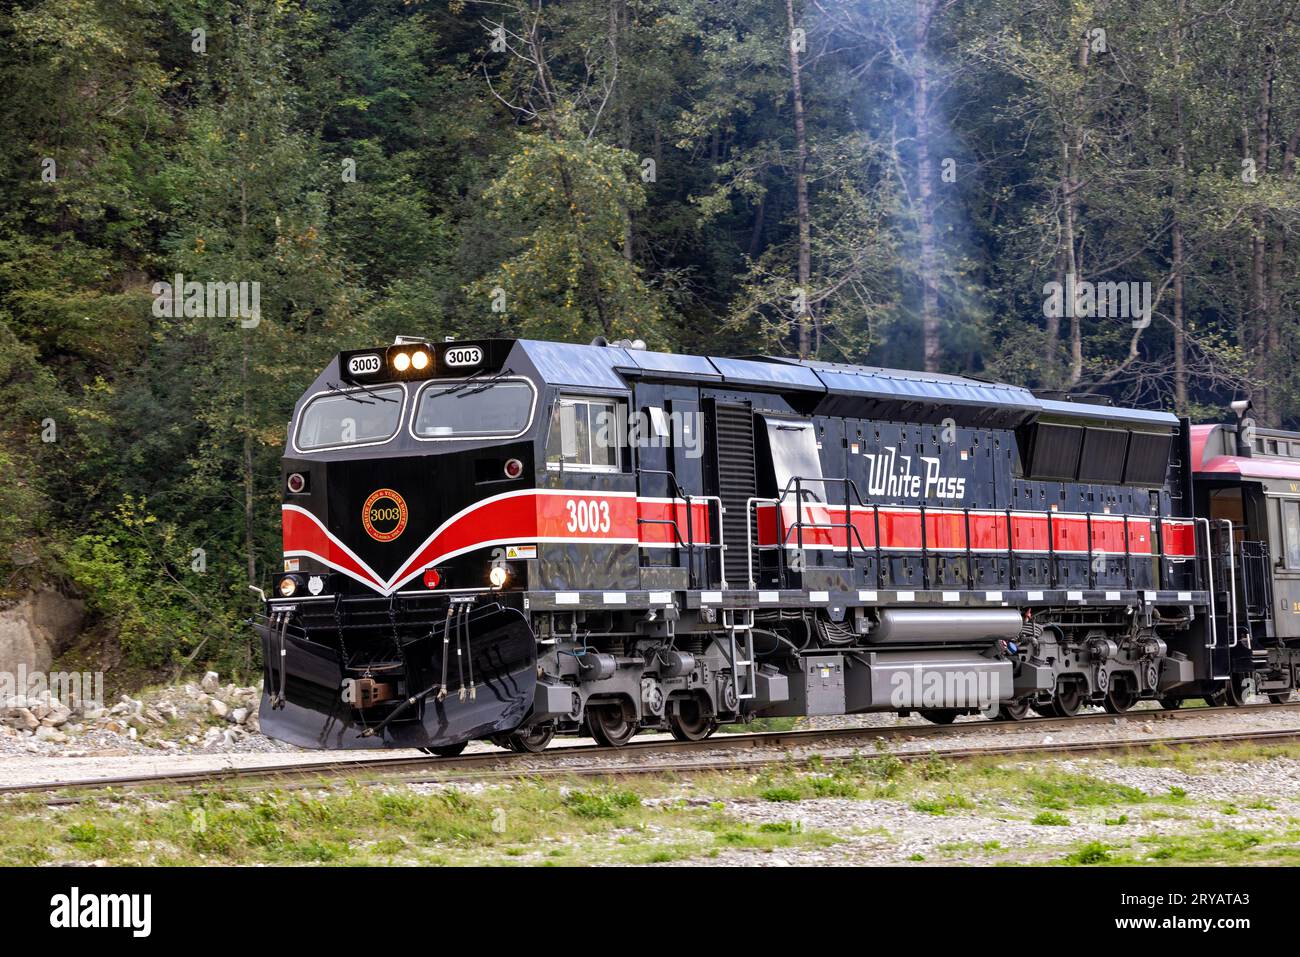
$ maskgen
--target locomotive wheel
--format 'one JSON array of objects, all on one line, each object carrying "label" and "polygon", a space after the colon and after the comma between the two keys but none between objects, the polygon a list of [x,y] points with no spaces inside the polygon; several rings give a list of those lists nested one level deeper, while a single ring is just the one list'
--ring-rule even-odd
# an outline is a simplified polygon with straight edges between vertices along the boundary
[{"label": "locomotive wheel", "polygon": [[1136,692],[1131,688],[1128,682],[1122,681],[1112,682],[1103,700],[1103,707],[1106,712],[1113,714],[1123,714],[1132,708],[1138,699]]},{"label": "locomotive wheel", "polygon": [[609,747],[622,747],[634,736],[638,729],[637,724],[625,717],[622,706],[616,703],[591,706],[587,710],[587,723],[593,737],[597,743]]},{"label": "locomotive wheel", "polygon": [[1065,718],[1077,716],[1084,705],[1084,696],[1081,688],[1076,684],[1063,685],[1054,696],[1051,707],[1053,716]]},{"label": "locomotive wheel", "polygon": [[1027,716],[1030,708],[1030,700],[1027,698],[1004,704],[999,707],[997,720],[1014,721],[1024,720]]},{"label": "locomotive wheel", "polygon": [[418,749],[423,753],[436,756],[449,758],[458,756],[465,751],[468,742],[461,742],[457,744],[434,747],[427,747]]},{"label": "locomotive wheel", "polygon": [[1165,710],[1177,710],[1182,707],[1185,699],[1178,697],[1162,697],[1158,699],[1159,706]]},{"label": "locomotive wheel", "polygon": [[920,711],[919,714],[924,718],[932,723],[939,725],[947,725],[953,723],[958,714],[957,709],[930,709]]},{"label": "locomotive wheel", "polygon": [[1223,682],[1217,683],[1213,692],[1204,696],[1207,705],[1214,707],[1230,706],[1235,707],[1243,706],[1248,695],[1247,688],[1248,679],[1243,675],[1234,673],[1229,679]]},{"label": "locomotive wheel", "polygon": [[533,726],[525,730],[512,732],[505,737],[505,744],[510,750],[522,753],[538,753],[545,750],[555,735],[555,728],[553,722],[545,722]]},{"label": "locomotive wheel", "polygon": [[712,735],[718,729],[718,722],[701,705],[697,698],[679,700],[675,708],[671,709],[668,717],[670,731],[674,739],[685,742],[703,740]]},{"label": "locomotive wheel", "polygon": [[1245,706],[1246,700],[1250,693],[1252,682],[1243,675],[1235,674],[1227,683],[1228,699],[1229,704],[1235,707]]}]

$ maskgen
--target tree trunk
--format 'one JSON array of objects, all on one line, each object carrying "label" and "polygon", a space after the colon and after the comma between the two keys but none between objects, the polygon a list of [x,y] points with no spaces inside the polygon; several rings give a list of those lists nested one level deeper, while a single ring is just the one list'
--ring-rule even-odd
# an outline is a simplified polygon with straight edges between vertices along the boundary
[{"label": "tree trunk", "polygon": [[[1266,424],[1274,424],[1272,377],[1270,346],[1275,334],[1269,294],[1267,270],[1267,216],[1261,209],[1253,218],[1251,284],[1251,311],[1254,333],[1251,337],[1251,345],[1254,352],[1253,377],[1258,389],[1253,398],[1258,417]],[[1255,118],[1255,176],[1262,178],[1266,173],[1270,153],[1271,93],[1276,59],[1269,64],[1262,77]]]},{"label": "tree trunk", "polygon": [[[570,213],[581,265],[581,282],[595,309],[603,334],[608,338],[613,332],[613,319],[603,299],[598,272],[584,237],[571,174],[566,164],[558,160],[557,165],[565,204]],[[541,38],[537,31],[537,20],[533,20],[533,28],[527,37],[543,98],[547,108],[538,112],[538,117],[551,139],[559,144],[564,139],[553,114],[556,104],[550,72],[546,61]]]},{"label": "tree trunk", "polygon": [[[1079,176],[1079,163],[1084,141],[1082,113],[1082,94],[1077,94],[1075,100],[1071,125],[1065,132],[1062,182],[1065,219],[1065,236],[1067,267],[1067,276],[1072,275],[1076,284],[1082,281],[1076,238],[1077,194],[1082,185]],[[1071,353],[1069,383],[1070,388],[1076,387],[1082,378],[1083,366],[1082,331],[1077,302],[1070,302]],[[1077,59],[1078,69],[1081,77],[1087,72],[1090,51],[1087,35],[1080,37]]]},{"label": "tree trunk", "polygon": [[[619,0],[610,4],[609,25],[609,40],[611,47],[612,69],[613,74],[616,78],[619,74],[621,37],[626,34],[626,21],[627,17],[625,0]],[[619,120],[619,146],[627,151],[631,149],[631,125],[629,99],[620,89],[613,94],[617,97]],[[631,210],[623,203],[624,230],[623,253],[625,260],[632,262],[634,255],[635,232]]]},{"label": "tree trunk", "polygon": [[[248,584],[255,587],[257,583],[256,554],[255,489],[254,460],[251,415],[248,330],[241,330],[241,369],[243,450],[242,454],[244,497],[244,530]],[[248,222],[247,183],[241,180],[241,245],[244,245]]]},{"label": "tree trunk", "polygon": [[931,79],[927,54],[928,27],[935,8],[935,0],[916,0],[914,32],[914,56],[913,81],[917,163],[919,218],[918,229],[921,283],[921,318],[923,337],[924,370],[930,372],[939,372],[941,361],[940,321],[939,312],[932,159],[930,152],[930,128],[929,119]]},{"label": "tree trunk", "polygon": [[796,147],[796,200],[798,231],[798,272],[799,300],[803,308],[796,320],[799,357],[806,360],[812,353],[812,319],[809,308],[811,263],[810,219],[807,180],[807,149],[799,54],[793,39],[796,27],[792,0],[785,0],[789,31],[787,37],[791,74]]},{"label": "tree trunk", "polygon": [[[1185,201],[1184,180],[1186,169],[1186,148],[1182,97],[1180,91],[1174,95],[1173,106],[1175,133],[1175,183],[1173,195],[1171,242],[1172,293],[1173,297],[1172,314],[1174,382],[1174,401],[1176,412],[1186,413],[1188,402],[1188,382],[1186,363],[1186,345],[1183,278],[1184,264],[1184,237],[1181,216]],[[1172,61],[1176,75],[1180,75],[1183,23],[1186,4],[1185,0],[1179,0]]]}]

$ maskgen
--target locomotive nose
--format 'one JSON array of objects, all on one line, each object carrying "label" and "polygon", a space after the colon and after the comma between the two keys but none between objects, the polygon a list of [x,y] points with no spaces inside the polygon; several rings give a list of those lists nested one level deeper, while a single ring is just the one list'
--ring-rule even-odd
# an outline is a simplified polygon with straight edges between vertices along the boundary
[{"label": "locomotive nose", "polygon": [[[428,598],[415,602],[403,598],[393,613],[403,624],[393,629],[384,610],[350,607],[338,609],[339,621],[331,626],[354,639],[339,650],[307,638],[319,617],[333,617],[334,609],[324,616],[276,614],[258,627],[266,663],[261,719],[264,734],[306,748],[344,749],[445,747],[514,730],[531,708],[536,687],[536,644],[533,632],[521,612],[494,604],[477,607],[469,602],[449,603],[438,609]],[[391,632],[387,643],[366,641],[385,631]],[[356,650],[368,647],[365,662],[359,661]],[[375,653],[386,644],[386,656]]]}]

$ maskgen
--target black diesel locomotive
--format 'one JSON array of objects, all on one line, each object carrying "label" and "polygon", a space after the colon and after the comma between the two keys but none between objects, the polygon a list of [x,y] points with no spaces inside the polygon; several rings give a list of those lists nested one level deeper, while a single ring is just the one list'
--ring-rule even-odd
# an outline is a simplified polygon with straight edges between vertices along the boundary
[{"label": "black diesel locomotive", "polygon": [[947,722],[966,712],[1018,720],[1030,710],[1069,717],[1090,703],[1121,713],[1143,698],[1172,707],[1193,696],[1239,703],[1253,690],[1283,697],[1298,683],[1300,626],[1300,467],[1248,444],[1237,426],[1194,427],[1166,413],[1040,398],[1021,388],[966,378],[774,358],[739,359],[666,354],[620,345],[501,340],[442,343],[403,338],[391,347],[340,353],[295,407],[284,459],[284,567],[260,624],[266,664],[262,730],[279,739],[317,748],[416,747],[447,755],[480,738],[519,750],[542,749],[555,733],[583,733],[619,746],[641,729],[667,729],[680,739],[702,739],[723,723],[763,716],[896,712]]}]

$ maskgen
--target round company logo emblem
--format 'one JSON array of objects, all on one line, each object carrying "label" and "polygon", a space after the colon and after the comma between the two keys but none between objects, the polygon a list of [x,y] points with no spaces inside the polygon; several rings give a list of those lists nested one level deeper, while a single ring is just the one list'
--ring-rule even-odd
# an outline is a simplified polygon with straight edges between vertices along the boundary
[{"label": "round company logo emblem", "polygon": [[365,502],[362,511],[362,521],[366,532],[374,539],[381,542],[389,542],[399,537],[405,529],[408,519],[407,505],[401,495],[392,489],[382,488],[372,493]]}]

